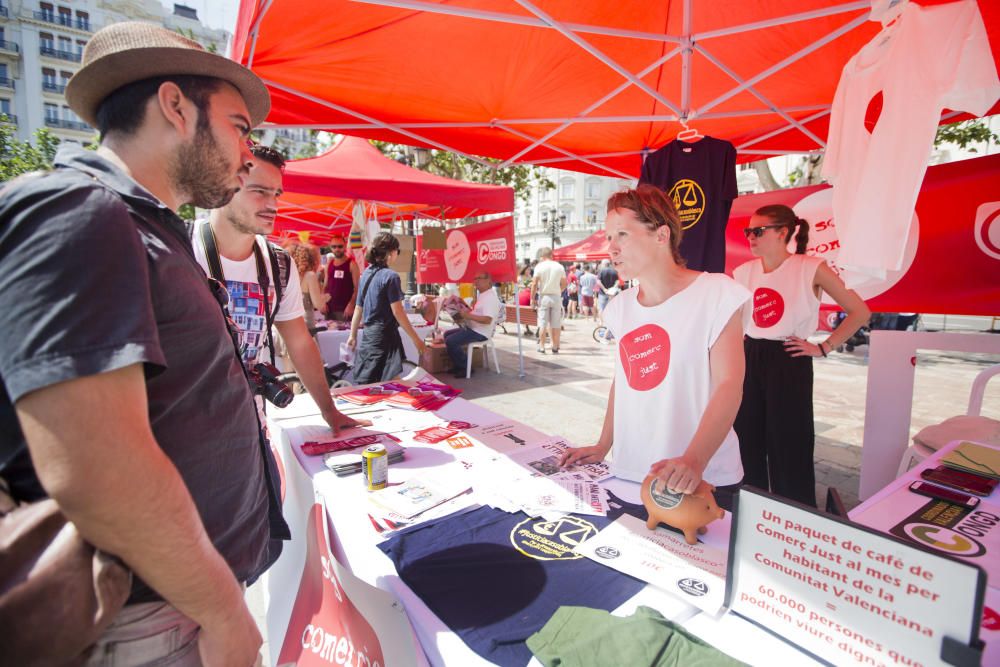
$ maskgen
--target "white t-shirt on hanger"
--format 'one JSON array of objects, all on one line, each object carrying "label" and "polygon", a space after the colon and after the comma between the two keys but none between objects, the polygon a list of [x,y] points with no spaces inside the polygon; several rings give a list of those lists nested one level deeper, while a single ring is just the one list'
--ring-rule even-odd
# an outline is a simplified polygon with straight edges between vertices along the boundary
[{"label": "white t-shirt on hanger", "polygon": [[[848,287],[855,287],[872,278],[884,279],[888,270],[900,270],[914,208],[933,147],[933,141],[943,108],[983,115],[1000,96],[1000,87],[986,30],[975,0],[962,1],[925,7],[909,2],[895,22],[886,28],[845,65],[831,111],[828,141],[822,172],[825,178],[833,183],[833,212],[841,247],[837,260]],[[881,94],[882,108],[874,129],[865,126],[869,104]]]}]

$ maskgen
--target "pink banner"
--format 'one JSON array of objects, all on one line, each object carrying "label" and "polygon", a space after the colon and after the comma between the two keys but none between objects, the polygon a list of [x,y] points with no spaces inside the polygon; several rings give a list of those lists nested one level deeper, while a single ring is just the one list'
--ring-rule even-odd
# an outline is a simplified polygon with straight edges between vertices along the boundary
[{"label": "pink banner", "polygon": [[417,236],[417,281],[422,284],[435,283],[469,283],[479,272],[488,271],[494,282],[508,282],[516,279],[516,267],[513,224],[513,217],[507,216],[502,218],[448,230],[445,236],[446,247],[442,250],[425,250],[422,246],[422,237]]}]

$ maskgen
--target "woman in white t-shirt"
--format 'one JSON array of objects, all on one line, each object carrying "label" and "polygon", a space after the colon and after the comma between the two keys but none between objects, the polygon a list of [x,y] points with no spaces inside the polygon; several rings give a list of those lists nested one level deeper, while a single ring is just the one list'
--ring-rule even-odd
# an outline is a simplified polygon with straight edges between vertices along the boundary
[{"label": "woman in white t-shirt", "polygon": [[731,507],[731,497],[742,478],[738,444],[732,425],[740,403],[744,368],[740,309],[750,294],[726,275],[697,272],[686,268],[678,250],[681,236],[679,219],[670,198],[655,186],[641,185],[636,189],[618,193],[608,200],[606,230],[612,264],[622,279],[638,279],[639,287],[625,291],[607,304],[603,319],[618,341],[619,353],[602,431],[596,445],[570,450],[563,458],[562,465],[602,461],[614,446],[613,471],[620,478],[639,481],[653,471],[675,492],[692,493],[703,478],[716,487],[720,506]]},{"label": "woman in white t-shirt", "polygon": [[[752,300],[743,307],[744,345],[746,365],[743,399],[735,424],[745,475],[744,483],[816,507],[814,461],[813,380],[812,357],[826,357],[831,350],[844,342],[869,320],[870,312],[857,293],[848,289],[823,259],[805,255],[809,225],[785,205],[773,205],[760,208],[752,215],[744,231],[755,259],[734,269],[734,279],[752,292]],[[814,344],[805,339],[817,329],[820,297],[824,290],[848,315],[826,340]],[[787,249],[794,236],[795,254]]]}]

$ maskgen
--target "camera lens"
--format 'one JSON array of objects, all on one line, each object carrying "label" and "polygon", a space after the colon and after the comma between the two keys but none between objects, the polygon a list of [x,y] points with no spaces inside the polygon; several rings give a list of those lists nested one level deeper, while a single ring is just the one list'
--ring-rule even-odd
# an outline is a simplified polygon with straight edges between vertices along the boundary
[{"label": "camera lens", "polygon": [[273,381],[263,386],[263,397],[277,407],[284,408],[288,406],[292,401],[294,397],[293,392],[284,383]]}]

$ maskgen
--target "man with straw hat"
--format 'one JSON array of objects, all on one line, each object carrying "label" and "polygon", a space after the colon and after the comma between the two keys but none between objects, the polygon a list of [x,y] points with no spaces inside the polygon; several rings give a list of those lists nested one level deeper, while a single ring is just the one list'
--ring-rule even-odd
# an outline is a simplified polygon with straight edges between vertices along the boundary
[{"label": "man with straw hat", "polygon": [[[254,664],[262,639],[243,598],[243,585],[256,579],[275,559],[289,530],[281,517],[275,463],[263,445],[251,394],[220,303],[227,297],[196,264],[183,222],[174,212],[186,202],[208,209],[225,205],[241,186],[251,163],[247,135],[269,112],[269,92],[250,71],[169,30],[142,23],[119,23],[95,33],[83,53],[83,67],[67,85],[66,96],[72,110],[102,133],[96,153],[71,144],[60,147],[52,172],[22,177],[0,191],[0,376],[0,475],[20,502],[50,496],[87,542],[120,558],[134,574],[131,596],[88,655],[88,664]],[[55,638],[61,629],[46,627]]]}]

